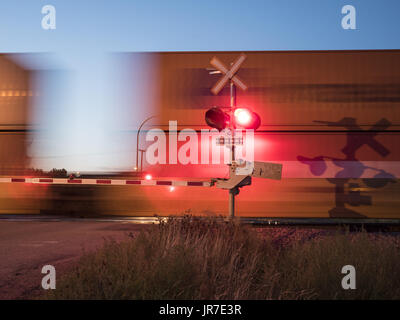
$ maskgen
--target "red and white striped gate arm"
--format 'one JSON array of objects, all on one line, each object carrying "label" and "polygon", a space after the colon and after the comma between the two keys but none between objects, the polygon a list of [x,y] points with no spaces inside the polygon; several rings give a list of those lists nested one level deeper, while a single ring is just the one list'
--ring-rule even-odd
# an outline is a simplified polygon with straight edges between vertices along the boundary
[{"label": "red and white striped gate arm", "polygon": [[195,181],[173,180],[131,180],[109,179],[78,179],[56,178],[31,178],[9,177],[0,178],[0,183],[20,183],[43,184],[65,184],[98,185],[133,185],[156,186],[188,186],[207,187],[211,187],[211,182],[205,181]]}]

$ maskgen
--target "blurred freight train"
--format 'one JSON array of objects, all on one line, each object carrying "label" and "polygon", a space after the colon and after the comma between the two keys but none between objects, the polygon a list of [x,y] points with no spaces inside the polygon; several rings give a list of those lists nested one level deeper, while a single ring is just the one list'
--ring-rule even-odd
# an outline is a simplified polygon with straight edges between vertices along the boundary
[{"label": "blurred freight train", "polygon": [[[242,188],[237,198],[237,215],[249,217],[380,218],[400,218],[400,150],[398,146],[400,118],[400,50],[366,50],[362,51],[299,51],[245,52],[247,59],[237,73],[248,86],[248,91],[237,91],[237,105],[251,109],[261,115],[261,125],[255,134],[255,160],[283,163],[282,181],[253,179],[252,185]],[[216,56],[227,65],[236,59],[241,52],[165,52],[161,53],[133,53],[116,55],[133,78],[143,76],[145,109],[155,116],[141,132],[139,138],[144,170],[156,179],[207,179],[227,176],[227,166],[222,164],[201,164],[200,143],[197,164],[168,163],[151,165],[145,161],[151,142],[144,139],[150,128],[160,128],[167,134],[166,159],[169,159],[169,133],[169,121],[176,121],[178,132],[183,129],[192,129],[191,134],[198,136],[201,129],[205,129],[204,114],[211,106],[229,106],[229,87],[224,88],[217,97],[209,90],[222,75],[209,75],[210,59]],[[228,214],[228,191],[207,187],[129,186],[97,186],[9,185],[2,194],[1,209],[8,212],[12,209],[7,199],[21,197],[30,201],[20,200],[18,209],[39,212],[113,214],[145,216],[191,213],[196,214]],[[133,146],[136,141],[137,128],[129,132]],[[146,66],[141,68],[142,75],[135,67],[138,61]],[[187,141],[177,141],[177,150]],[[133,174],[123,173],[116,177],[122,178]]]},{"label": "blurred freight train", "polygon": [[[30,89],[30,84],[32,75],[32,71],[24,68],[16,63],[13,59],[12,55],[6,54],[0,54],[0,176],[11,175],[19,175],[23,174],[25,168],[29,166],[29,158],[27,154],[27,145],[30,141],[29,128],[29,112],[33,93]],[[11,208],[14,212],[19,212],[20,200],[20,193],[10,185],[0,184],[0,213],[9,213]],[[22,206],[27,206],[27,210],[35,207],[34,203],[37,195],[33,194],[24,198]]]}]

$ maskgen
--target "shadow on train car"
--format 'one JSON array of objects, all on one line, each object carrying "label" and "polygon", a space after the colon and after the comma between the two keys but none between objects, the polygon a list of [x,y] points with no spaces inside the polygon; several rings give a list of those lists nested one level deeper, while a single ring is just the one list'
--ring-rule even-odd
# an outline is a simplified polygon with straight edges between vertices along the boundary
[{"label": "shadow on train car", "polygon": [[[346,204],[353,206],[368,206],[372,205],[372,196],[361,194],[362,190],[381,188],[390,183],[397,183],[396,177],[385,169],[372,167],[364,165],[356,155],[358,150],[366,144],[375,152],[382,157],[388,156],[391,152],[385,146],[375,139],[377,134],[386,130],[391,126],[391,122],[384,118],[378,121],[374,126],[367,130],[362,129],[357,123],[356,118],[344,118],[336,122],[314,121],[332,127],[341,127],[346,129],[346,144],[340,151],[344,154],[343,158],[337,158],[326,155],[321,155],[311,158],[299,155],[297,159],[302,163],[309,166],[310,172],[316,177],[323,175],[327,167],[325,161],[331,161],[341,170],[337,172],[334,178],[326,178],[328,182],[334,185],[335,199],[335,207],[328,211],[331,218],[366,218],[366,216],[346,207]],[[361,178],[366,170],[370,170],[374,172],[373,178]],[[346,194],[346,187],[349,189]]]}]

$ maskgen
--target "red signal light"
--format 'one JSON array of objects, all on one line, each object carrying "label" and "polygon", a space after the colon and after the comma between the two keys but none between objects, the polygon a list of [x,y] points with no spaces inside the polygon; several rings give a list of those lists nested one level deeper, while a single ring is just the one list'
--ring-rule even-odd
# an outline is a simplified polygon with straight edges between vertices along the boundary
[{"label": "red signal light", "polygon": [[256,113],[249,110],[245,108],[238,108],[234,110],[235,123],[238,125],[246,129],[253,129],[255,130],[260,126],[261,122],[260,116]]},{"label": "red signal light", "polygon": [[248,110],[243,108],[239,108],[234,111],[234,114],[237,125],[238,124],[242,126],[245,126],[249,124],[252,118],[251,112]]},{"label": "red signal light", "polygon": [[[260,116],[256,113],[248,109],[244,108],[236,108],[233,115],[234,119],[233,124],[245,129],[252,129],[256,130],[260,126],[261,122]],[[224,129],[229,125],[230,119],[229,111],[223,111],[221,107],[213,107],[206,112],[205,117],[206,122],[209,126],[217,129],[220,131]]]}]

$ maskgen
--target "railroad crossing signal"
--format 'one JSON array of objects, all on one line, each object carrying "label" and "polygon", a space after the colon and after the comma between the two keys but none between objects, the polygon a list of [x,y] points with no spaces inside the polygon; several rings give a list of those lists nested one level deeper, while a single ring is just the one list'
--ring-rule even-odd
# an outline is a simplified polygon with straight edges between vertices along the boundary
[{"label": "railroad crossing signal", "polygon": [[232,65],[230,70],[215,56],[211,59],[210,64],[213,66],[223,74],[223,77],[213,86],[211,90],[214,95],[217,95],[227,83],[230,80],[238,87],[243,90],[247,90],[247,86],[236,74],[239,69],[241,65],[246,59],[246,55],[242,53]]},{"label": "railroad crossing signal", "polygon": [[260,126],[261,122],[260,116],[249,109],[236,107],[236,94],[235,85],[243,90],[247,90],[247,86],[236,74],[242,64],[246,60],[246,55],[242,53],[231,66],[229,70],[216,56],[211,59],[210,64],[223,74],[222,78],[211,88],[211,92],[216,96],[229,81],[230,87],[230,103],[229,112],[225,112],[222,107],[215,107],[208,110],[205,115],[205,120],[208,125],[221,131],[229,126],[231,136],[227,139],[223,138],[216,142],[221,145],[224,144],[231,149],[231,162],[229,170],[230,179],[213,179],[211,184],[216,184],[216,187],[229,190],[229,213],[231,218],[234,218],[235,208],[235,197],[239,192],[239,188],[244,186],[251,185],[251,178],[253,174],[257,177],[268,178],[280,178],[282,165],[279,168],[266,165],[257,165],[258,170],[254,173],[254,164],[250,165],[250,169],[248,173],[242,175],[236,173],[237,162],[235,160],[235,145],[243,143],[243,140],[236,141],[235,134],[235,129],[237,125],[242,128],[255,130]]}]

